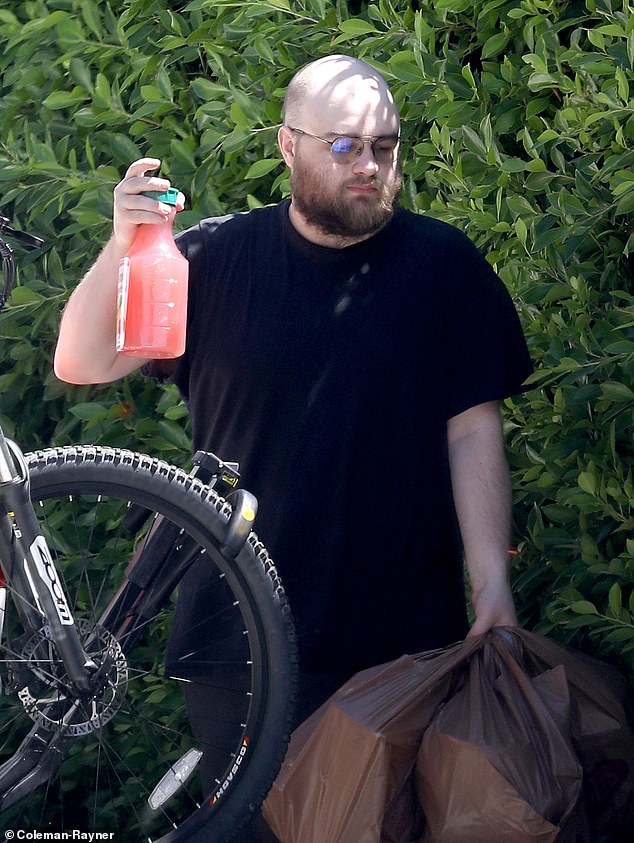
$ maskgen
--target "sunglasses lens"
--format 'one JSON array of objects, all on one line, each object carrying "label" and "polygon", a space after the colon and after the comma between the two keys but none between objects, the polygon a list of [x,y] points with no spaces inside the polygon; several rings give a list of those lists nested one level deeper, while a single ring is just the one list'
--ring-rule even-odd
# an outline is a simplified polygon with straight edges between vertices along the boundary
[{"label": "sunglasses lens", "polygon": [[395,150],[398,143],[398,138],[384,137],[386,138],[378,138],[374,145],[374,153],[376,157],[380,157],[387,158],[391,157]]},{"label": "sunglasses lens", "polygon": [[344,157],[352,153],[358,153],[359,149],[363,147],[363,142],[358,138],[342,136],[334,140],[331,146],[332,153],[338,156]]}]

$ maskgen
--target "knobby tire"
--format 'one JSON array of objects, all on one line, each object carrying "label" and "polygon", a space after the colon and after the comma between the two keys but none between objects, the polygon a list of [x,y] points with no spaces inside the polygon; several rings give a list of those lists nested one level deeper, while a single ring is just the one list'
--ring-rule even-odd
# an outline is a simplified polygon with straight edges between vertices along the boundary
[{"label": "knobby tire", "polygon": [[[249,819],[265,796],[279,768],[288,742],[294,692],[295,647],[290,611],[274,562],[253,532],[234,561],[219,552],[231,510],[229,504],[197,480],[162,461],[120,449],[80,446],[43,450],[26,455],[31,477],[31,498],[61,575],[81,633],[93,650],[119,654],[104,683],[110,686],[99,703],[89,703],[61,726],[63,709],[68,708],[63,675],[45,629],[24,638],[9,607],[0,661],[5,693],[0,699],[0,763],[15,750],[35,721],[74,733],[58,775],[25,799],[0,814],[2,827],[40,831],[81,830],[113,833],[118,843],[181,843],[225,843]],[[141,634],[131,647],[119,636],[126,654],[120,653],[110,633],[95,625],[120,584],[132,553],[145,550],[157,513],[183,537],[194,560],[185,577],[156,617],[137,619]],[[147,798],[168,769],[192,747],[205,747],[203,758],[175,796],[152,811]],[[183,598],[204,605],[202,619],[199,604],[196,630],[173,626],[173,600]],[[133,618],[136,611],[133,588],[125,611]],[[56,692],[60,704],[50,703]]]}]

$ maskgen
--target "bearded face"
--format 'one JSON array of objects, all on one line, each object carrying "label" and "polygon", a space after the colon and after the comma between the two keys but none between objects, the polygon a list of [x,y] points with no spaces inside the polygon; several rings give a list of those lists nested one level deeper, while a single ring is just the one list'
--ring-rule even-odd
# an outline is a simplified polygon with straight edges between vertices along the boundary
[{"label": "bearded face", "polygon": [[391,165],[381,165],[375,174],[356,172],[348,165],[334,165],[318,167],[305,151],[298,151],[291,175],[292,202],[308,224],[316,228],[323,234],[349,239],[368,237],[383,228],[392,217],[401,191],[402,178],[400,166],[396,158]]}]

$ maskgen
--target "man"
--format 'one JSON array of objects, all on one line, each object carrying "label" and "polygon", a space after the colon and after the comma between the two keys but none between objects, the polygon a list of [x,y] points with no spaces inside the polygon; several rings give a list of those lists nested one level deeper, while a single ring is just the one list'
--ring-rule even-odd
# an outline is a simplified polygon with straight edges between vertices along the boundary
[{"label": "man", "polygon": [[[401,184],[399,114],[385,80],[367,64],[343,55],[315,60],[296,74],[287,92],[278,145],[291,174],[291,200],[269,208],[203,222],[179,237],[179,245],[190,261],[190,312],[186,353],[167,372],[163,363],[148,362],[148,373],[172,377],[190,406],[194,445],[240,461],[243,482],[259,499],[258,532],[278,564],[297,624],[303,679],[300,702],[301,717],[356,670],[412,652],[448,644],[469,633],[462,576],[463,551],[469,571],[475,620],[469,634],[517,622],[508,576],[511,493],[498,401],[519,391],[531,367],[516,313],[500,280],[464,235],[449,225],[396,208]],[[55,363],[58,377],[76,383],[102,382],[126,375],[144,362],[115,353],[116,270],[139,224],[160,221],[169,210],[140,192],[168,188],[166,179],[146,175],[160,165],[155,158],[134,162],[115,190],[113,235],[101,255],[74,292],[63,315]]]}]

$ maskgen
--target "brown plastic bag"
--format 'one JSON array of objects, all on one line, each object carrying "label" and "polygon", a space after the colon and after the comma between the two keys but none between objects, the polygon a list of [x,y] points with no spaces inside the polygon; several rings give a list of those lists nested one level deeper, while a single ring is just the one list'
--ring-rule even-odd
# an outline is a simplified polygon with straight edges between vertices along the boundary
[{"label": "brown plastic bag", "polygon": [[570,698],[564,668],[553,668],[532,679],[523,671],[505,641],[498,636],[489,638],[465,666],[464,681],[438,713],[424,734],[417,761],[417,788],[427,822],[426,843],[553,843],[562,826],[577,807],[582,789],[582,769],[573,745],[570,724]]},{"label": "brown plastic bag", "polygon": [[611,842],[634,839],[634,738],[625,709],[627,694],[624,680],[611,667],[526,630],[494,630],[482,641],[482,647],[463,667],[463,682],[434,718],[423,737],[417,763],[417,788],[427,823],[424,843],[547,843],[590,843],[605,834]]},{"label": "brown plastic bag", "polygon": [[[513,629],[514,638],[521,648],[520,656],[522,665],[529,675],[535,676],[552,667],[564,668],[572,702],[571,723],[575,748],[584,772],[583,781],[582,808],[586,815],[592,841],[607,834],[610,843],[619,843],[623,840],[634,841],[634,741],[632,701],[624,677],[613,667],[543,636],[521,629]],[[577,831],[564,838],[583,840],[581,834]],[[564,840],[563,834],[557,842]]]},{"label": "brown plastic bag", "polygon": [[[424,735],[443,734],[439,726],[455,696],[459,694],[474,723],[480,721],[481,737],[468,746],[469,761],[456,765],[446,753],[433,758],[443,776],[453,764],[472,793],[469,835],[444,840],[494,843],[494,836],[477,837],[500,796],[516,829],[503,838],[504,843],[546,842],[585,843],[607,833],[611,842],[634,839],[611,834],[632,831],[634,804],[634,739],[625,714],[626,689],[622,678],[610,667],[531,632],[500,629],[445,649],[403,658],[356,675],[294,733],[285,763],[264,806],[264,816],[282,843],[413,843],[423,834],[424,820],[414,786],[427,762],[418,754]],[[505,669],[496,694],[517,680],[525,690],[520,696],[537,709],[523,712],[525,729],[536,737],[519,752],[516,732],[508,722],[507,740],[490,748],[485,739],[491,727],[501,727],[490,699],[484,707],[477,683],[471,682],[472,696],[464,696],[471,663],[477,658],[481,681],[486,651],[503,659]],[[430,813],[425,843],[430,843],[437,816],[460,813],[460,803],[449,786],[430,805],[423,796],[423,809]],[[580,789],[579,763],[583,768],[583,785]]]},{"label": "brown plastic bag", "polygon": [[283,767],[263,807],[265,819],[282,843],[406,843],[417,838],[422,830],[422,818],[415,794],[413,772],[421,736],[436,707],[446,696],[451,685],[454,668],[478,647],[478,642],[471,640],[443,650],[429,652],[416,657],[404,656],[394,662],[364,671],[355,676],[294,732]]}]

